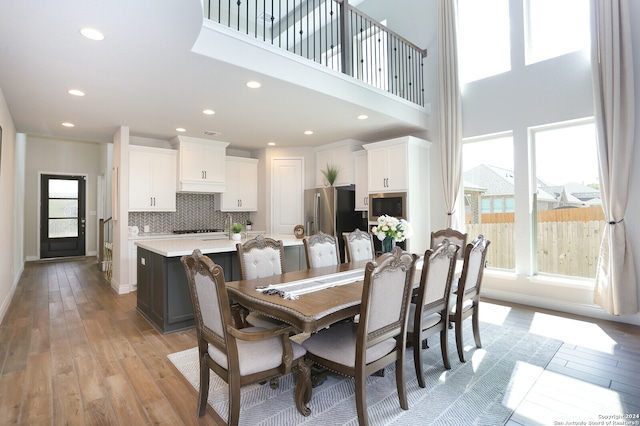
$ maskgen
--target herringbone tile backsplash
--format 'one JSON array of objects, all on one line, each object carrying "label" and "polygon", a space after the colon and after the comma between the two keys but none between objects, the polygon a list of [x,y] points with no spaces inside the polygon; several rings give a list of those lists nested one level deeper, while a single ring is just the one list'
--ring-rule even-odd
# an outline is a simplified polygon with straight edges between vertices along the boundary
[{"label": "herringbone tile backsplash", "polygon": [[[128,219],[128,226],[138,226],[141,232],[147,224],[151,233],[168,233],[174,230],[197,229],[228,229],[228,218],[227,213],[214,210],[214,197],[219,196],[215,194],[177,193],[176,204],[176,212],[129,212]],[[244,225],[250,217],[249,212],[232,212],[233,221]]]}]

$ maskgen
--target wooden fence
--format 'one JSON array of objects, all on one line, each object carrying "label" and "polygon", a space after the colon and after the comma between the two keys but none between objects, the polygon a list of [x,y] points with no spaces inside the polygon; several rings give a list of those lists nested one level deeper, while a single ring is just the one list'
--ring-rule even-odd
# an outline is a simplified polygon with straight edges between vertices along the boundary
[{"label": "wooden fence", "polygon": [[[600,245],[606,223],[600,206],[582,208],[542,211],[538,213],[537,234],[537,258],[538,272],[543,273],[593,278],[595,276]],[[507,269],[515,269],[514,225],[512,213],[482,215],[483,224],[467,224],[466,229],[470,239],[481,233],[491,241],[487,255],[488,267]]]}]

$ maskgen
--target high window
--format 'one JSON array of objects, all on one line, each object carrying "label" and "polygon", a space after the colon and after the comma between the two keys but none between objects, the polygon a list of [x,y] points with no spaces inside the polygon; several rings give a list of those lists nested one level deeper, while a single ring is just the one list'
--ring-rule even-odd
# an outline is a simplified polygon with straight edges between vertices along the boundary
[{"label": "high window", "polygon": [[505,72],[511,70],[510,45],[510,35],[509,4],[508,0],[458,0],[458,43],[459,73],[460,83],[462,84]]},{"label": "high window", "polygon": [[589,1],[581,0],[525,0],[525,20],[526,60],[527,64],[538,62],[579,50],[588,50],[590,42],[590,18]]}]

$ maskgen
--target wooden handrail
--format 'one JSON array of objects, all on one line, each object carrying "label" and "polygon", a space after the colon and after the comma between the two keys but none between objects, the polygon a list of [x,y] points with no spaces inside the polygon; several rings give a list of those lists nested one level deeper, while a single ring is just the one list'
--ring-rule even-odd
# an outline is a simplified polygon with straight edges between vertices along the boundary
[{"label": "wooden handrail", "polygon": [[[348,0],[332,0],[339,4],[343,4],[345,7],[345,12],[351,11],[356,14],[364,18],[369,21],[375,26],[381,30],[393,36],[412,48],[420,52],[423,58],[427,57],[427,49],[423,49],[408,40],[397,33],[391,30],[387,27],[379,23],[374,19],[357,9],[353,7],[348,4]],[[346,12],[343,16],[347,16]]]}]

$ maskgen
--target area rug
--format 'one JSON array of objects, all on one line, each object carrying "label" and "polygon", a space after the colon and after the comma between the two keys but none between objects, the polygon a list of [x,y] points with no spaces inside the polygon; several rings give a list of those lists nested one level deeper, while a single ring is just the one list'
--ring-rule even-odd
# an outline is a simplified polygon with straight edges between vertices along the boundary
[{"label": "area rug", "polygon": [[[408,347],[404,365],[409,406],[407,411],[400,409],[396,388],[394,365],[386,367],[384,377],[372,376],[367,379],[367,405],[370,425],[503,425],[533,385],[561,345],[561,341],[528,333],[523,329],[480,322],[483,348],[475,348],[470,321],[465,321],[464,329],[467,363],[461,363],[456,352],[454,331],[450,330],[449,351],[452,370],[445,370],[442,361],[438,335],[429,339],[429,348],[422,353],[425,370],[426,388],[419,387],[415,373],[412,349]],[[358,425],[354,394],[355,388],[354,379],[331,374],[323,384],[315,388],[309,405],[312,414],[305,418],[296,410],[293,395],[295,388],[293,378],[290,374],[279,379],[279,389],[271,389],[269,385],[250,385],[242,389],[240,421],[241,425],[354,425]],[[197,350],[193,348],[167,356],[176,367],[197,390],[199,385]],[[228,417],[228,385],[212,372],[208,402],[224,420]]]}]

